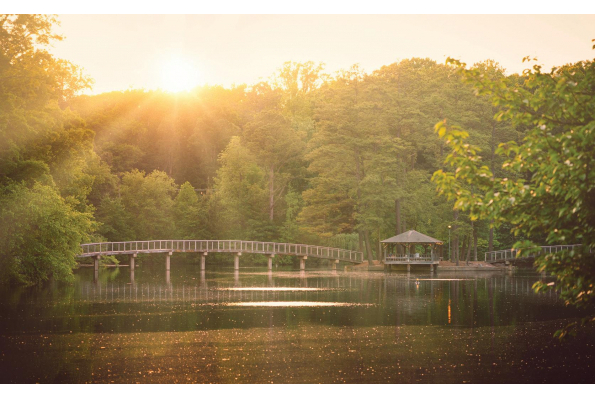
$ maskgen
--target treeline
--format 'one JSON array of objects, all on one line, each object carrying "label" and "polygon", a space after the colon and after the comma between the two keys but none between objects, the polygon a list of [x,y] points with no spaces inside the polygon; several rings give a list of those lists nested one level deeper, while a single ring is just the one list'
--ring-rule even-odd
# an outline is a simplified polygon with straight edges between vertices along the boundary
[{"label": "treeline", "polygon": [[[356,66],[329,76],[321,64],[288,62],[269,80],[250,87],[199,87],[186,94],[139,91],[112,92],[93,96],[74,95],[91,83],[74,65],[52,57],[42,46],[58,38],[51,33],[52,18],[41,16],[7,16],[1,21],[0,97],[0,202],[0,262],[3,278],[29,283],[69,275],[79,243],[92,240],[193,239],[244,239],[333,245],[365,251],[368,260],[381,256],[380,240],[412,228],[447,242],[451,232],[454,259],[481,259],[484,250],[510,247],[514,239],[506,226],[493,230],[487,221],[471,223],[467,214],[452,211],[453,205],[437,195],[431,178],[450,151],[434,132],[435,123],[445,119],[470,131],[470,140],[487,154],[492,172],[501,174],[502,158],[494,153],[499,142],[522,140],[523,130],[493,119],[498,110],[488,99],[477,95],[450,66],[427,59],[403,60],[367,74]],[[520,84],[520,76],[506,76],[497,63],[488,60],[475,66],[485,74],[510,85]]]},{"label": "treeline", "polygon": [[[473,142],[489,153],[491,167],[498,173],[502,162],[494,153],[499,142],[522,139],[523,133],[493,119],[497,111],[486,98],[478,97],[450,67],[427,59],[410,59],[384,67],[370,74],[363,73],[357,66],[332,76],[325,75],[321,64],[286,62],[272,79],[252,87],[202,87],[185,94],[137,91],[117,92],[72,98],[68,103],[69,109],[81,116],[95,133],[95,150],[115,178],[92,195],[100,234],[108,240],[138,239],[181,236],[171,219],[171,205],[152,209],[157,190],[163,195],[162,204],[174,200],[179,184],[190,183],[199,197],[200,219],[189,238],[246,239],[332,244],[365,251],[368,257],[378,257],[380,240],[409,229],[415,229],[447,241],[450,224],[454,250],[460,259],[476,259],[489,248],[509,247],[513,241],[506,227],[492,234],[486,222],[472,225],[466,215],[451,211],[452,205],[436,195],[431,175],[440,168],[447,153],[444,144],[433,131],[435,123],[445,118],[470,130]],[[127,204],[122,191],[135,193],[137,202],[146,204],[145,212],[163,218],[159,232],[148,226],[136,231],[121,224],[141,213],[137,205]],[[138,169],[154,180],[155,169],[170,178],[171,190],[130,189],[132,175],[141,178]],[[497,80],[505,75],[496,62],[487,61],[477,66]],[[518,77],[510,76],[510,84],[517,84]]]}]

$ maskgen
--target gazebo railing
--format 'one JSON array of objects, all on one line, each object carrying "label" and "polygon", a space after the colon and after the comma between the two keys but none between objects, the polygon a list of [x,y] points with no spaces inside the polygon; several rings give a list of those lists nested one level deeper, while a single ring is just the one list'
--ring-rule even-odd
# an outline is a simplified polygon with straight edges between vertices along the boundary
[{"label": "gazebo railing", "polygon": [[419,262],[438,261],[440,257],[436,255],[432,256],[426,256],[404,255],[388,255],[385,257],[385,261],[412,262]]}]

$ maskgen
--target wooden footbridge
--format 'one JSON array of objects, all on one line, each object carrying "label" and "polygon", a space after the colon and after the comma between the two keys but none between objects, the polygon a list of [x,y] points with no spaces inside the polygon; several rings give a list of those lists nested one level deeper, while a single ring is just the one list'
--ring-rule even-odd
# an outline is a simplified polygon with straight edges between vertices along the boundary
[{"label": "wooden footbridge", "polygon": [[244,253],[262,254],[268,256],[268,268],[272,270],[272,260],[275,255],[292,255],[300,258],[300,269],[305,271],[305,260],[309,257],[327,259],[331,260],[333,268],[341,261],[356,263],[363,263],[363,253],[337,248],[288,243],[229,240],[153,240],[149,241],[107,242],[81,244],[82,252],[78,257],[90,257],[94,258],[95,273],[98,273],[99,260],[101,256],[114,255],[129,255],[131,272],[134,272],[136,255],[140,253],[166,253],[166,270],[169,274],[170,266],[170,258],[174,252],[189,253],[201,253],[201,269],[205,269],[206,257],[209,253],[234,253],[234,268],[239,271],[239,258]]},{"label": "wooden footbridge", "polygon": [[529,256],[519,256],[519,250],[513,249],[485,252],[485,262],[494,264],[499,263],[509,264],[511,265],[516,262],[521,261],[527,262],[528,261],[534,261],[534,259],[542,255],[559,252],[565,250],[569,250],[582,245],[579,244],[575,245],[567,245],[545,246],[541,246],[541,253],[535,253]]}]

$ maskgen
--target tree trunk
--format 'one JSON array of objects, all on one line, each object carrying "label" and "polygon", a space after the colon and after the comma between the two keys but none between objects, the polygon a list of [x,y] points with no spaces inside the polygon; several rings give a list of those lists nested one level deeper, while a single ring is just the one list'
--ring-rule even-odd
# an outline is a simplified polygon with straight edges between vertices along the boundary
[{"label": "tree trunk", "polygon": [[359,230],[358,232],[358,251],[362,252],[364,251],[363,242],[363,236],[361,232]]},{"label": "tree trunk", "polygon": [[462,245],[461,250],[459,254],[461,259],[465,259],[465,255],[467,247],[467,240],[465,235],[462,239]]},{"label": "tree trunk", "polygon": [[494,171],[495,151],[495,127],[496,125],[495,120],[492,124],[491,140],[490,145],[491,143],[491,151],[490,168],[493,175],[495,177]]},{"label": "tree trunk", "polygon": [[382,257],[382,247],[380,235],[380,228],[378,231],[378,246],[377,259],[380,263],[381,262],[383,258]]},{"label": "tree trunk", "polygon": [[469,235],[469,239],[468,243],[466,259],[466,264],[468,267],[471,254],[472,240],[474,234],[473,231],[473,222],[471,222],[471,226],[472,230]]},{"label": "tree trunk", "polygon": [[478,261],[477,248],[478,241],[477,228],[475,228],[473,229],[474,251],[474,261]]},{"label": "tree trunk", "polygon": [[272,166],[271,167],[269,173],[269,220],[273,222],[274,216],[274,170]]},{"label": "tree trunk", "polygon": [[459,242],[457,230],[458,230],[457,222],[459,214],[459,210],[455,210],[454,212],[453,233],[453,253],[456,266],[459,266]]},{"label": "tree trunk", "polygon": [[[495,160],[495,129],[496,123],[494,120],[492,123],[491,142],[490,140],[491,148],[490,169],[494,178],[496,177],[494,164]],[[489,234],[488,251],[494,251],[493,244],[493,226],[490,224]]]},{"label": "tree trunk", "polygon": [[367,256],[369,265],[372,266],[373,266],[373,259],[372,248],[370,242],[369,233],[366,229],[363,234],[364,234],[364,238],[365,242]]},{"label": "tree trunk", "polygon": [[399,199],[395,199],[395,207],[396,227],[396,235],[398,235],[402,233],[401,226],[401,200]]}]

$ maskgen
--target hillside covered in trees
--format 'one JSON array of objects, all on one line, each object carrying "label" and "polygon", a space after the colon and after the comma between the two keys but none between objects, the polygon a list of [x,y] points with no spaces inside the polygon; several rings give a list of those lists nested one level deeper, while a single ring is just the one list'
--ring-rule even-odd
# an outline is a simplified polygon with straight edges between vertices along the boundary
[{"label": "hillside covered in trees", "polygon": [[[452,225],[453,258],[476,260],[487,249],[510,248],[515,240],[506,223],[494,230],[487,220],[472,222],[467,212],[453,210],[453,203],[438,195],[431,175],[440,168],[451,149],[435,134],[434,125],[445,119],[469,132],[471,143],[479,147],[493,174],[504,179],[511,171],[502,170],[504,157],[495,151],[499,143],[523,140],[525,129],[494,118],[500,109],[485,96],[479,95],[452,66],[425,59],[404,59],[365,74],[357,65],[329,75],[322,64],[286,62],[272,78],[252,86],[223,87],[206,85],[181,94],[140,90],[78,96],[92,81],[75,66],[52,56],[45,45],[59,38],[52,34],[52,18],[37,16],[4,17],[1,23],[0,86],[0,262],[4,279],[34,284],[50,277],[68,278],[79,243],[91,241],[115,241],[157,239],[239,239],[320,244],[365,251],[367,259],[379,257],[381,240],[412,228],[447,242]],[[494,61],[488,60],[474,66],[483,76],[511,87],[523,84],[523,76],[509,75]]]},{"label": "hillside covered in trees", "polygon": [[[378,241],[410,228],[448,240],[448,224],[453,226],[452,237],[461,251],[460,259],[486,250],[490,244],[497,248],[512,245],[507,227],[492,235],[488,224],[471,225],[466,215],[453,213],[451,204],[438,197],[430,178],[444,160],[446,147],[434,132],[434,125],[445,118],[470,130],[473,141],[488,153],[493,171],[501,170],[501,160],[494,152],[499,142],[522,139],[522,132],[492,118],[497,111],[485,98],[478,97],[450,67],[424,58],[399,61],[366,75],[357,66],[329,77],[318,64],[287,62],[274,77],[253,87],[200,87],[186,94],[137,91],[117,92],[71,98],[65,106],[84,120],[87,128],[94,132],[94,150],[99,159],[95,181],[88,200],[96,208],[95,218],[100,224],[97,232],[107,240],[179,238],[246,239],[328,244],[377,251]],[[488,61],[478,66],[498,79],[505,74],[496,62]],[[185,229],[187,214],[199,215]],[[509,84],[516,84],[520,77],[511,75]],[[186,192],[183,202],[177,192]]]}]

